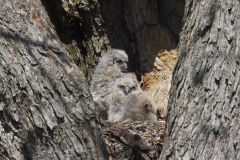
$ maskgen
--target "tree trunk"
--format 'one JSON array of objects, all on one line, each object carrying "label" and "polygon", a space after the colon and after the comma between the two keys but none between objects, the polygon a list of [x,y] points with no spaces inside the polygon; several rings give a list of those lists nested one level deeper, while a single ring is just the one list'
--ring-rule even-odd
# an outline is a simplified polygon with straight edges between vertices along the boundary
[{"label": "tree trunk", "polygon": [[101,138],[96,116],[90,95],[84,77],[82,73],[69,57],[64,45],[60,41],[40,1],[38,0],[21,1],[1,0],[0,7],[0,86],[0,159],[62,159],[103,159],[104,151],[104,146],[101,146]]},{"label": "tree trunk", "polygon": [[186,0],[183,30],[180,36],[180,41],[178,55],[178,61],[173,74],[173,80],[168,107],[167,126],[164,148],[160,159],[187,159],[185,160],[208,159],[222,160],[224,159],[233,160],[240,159],[240,128],[239,124],[240,102],[240,65],[240,34],[240,4],[239,0],[218,0],[214,1],[206,0],[196,1],[191,0],[187,1]]}]

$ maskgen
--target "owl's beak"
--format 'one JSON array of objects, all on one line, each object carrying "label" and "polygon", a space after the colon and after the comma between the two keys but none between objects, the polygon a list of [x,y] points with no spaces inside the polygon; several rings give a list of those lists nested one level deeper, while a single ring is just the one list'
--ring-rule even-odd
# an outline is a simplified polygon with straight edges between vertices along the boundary
[{"label": "owl's beak", "polygon": [[128,67],[127,63],[123,63],[122,65],[121,63],[121,71],[125,73],[128,71]]},{"label": "owl's beak", "polygon": [[127,95],[130,93],[130,89],[126,89],[125,91],[124,89],[124,94]]}]

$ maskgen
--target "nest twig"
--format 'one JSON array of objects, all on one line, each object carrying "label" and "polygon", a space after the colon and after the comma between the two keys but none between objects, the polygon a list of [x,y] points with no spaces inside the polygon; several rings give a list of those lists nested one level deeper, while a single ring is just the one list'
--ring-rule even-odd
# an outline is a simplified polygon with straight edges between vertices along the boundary
[{"label": "nest twig", "polygon": [[110,156],[109,159],[126,159],[135,160],[133,159],[142,160],[151,160],[158,159],[160,155],[162,148],[163,142],[163,138],[165,126],[165,121],[161,121],[151,122],[147,121],[143,122],[137,121],[138,122],[118,123],[106,123],[103,128],[104,140],[107,146],[108,152]]}]

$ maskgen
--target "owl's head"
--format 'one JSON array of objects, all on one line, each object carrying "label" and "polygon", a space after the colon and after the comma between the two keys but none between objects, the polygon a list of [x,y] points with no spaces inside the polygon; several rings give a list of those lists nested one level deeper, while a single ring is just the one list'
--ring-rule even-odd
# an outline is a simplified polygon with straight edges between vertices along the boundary
[{"label": "owl's head", "polygon": [[117,89],[123,94],[127,96],[127,95],[135,93],[141,91],[140,85],[139,84],[135,75],[131,73],[127,73],[129,74],[126,74],[118,79],[117,80],[115,84],[117,85]]},{"label": "owl's head", "polygon": [[103,62],[106,66],[107,67],[109,68],[110,66],[115,68],[115,70],[118,70],[122,72],[127,72],[128,68],[128,56],[125,51],[117,49],[110,49],[112,50],[108,50],[103,56]]},{"label": "owl's head", "polygon": [[[157,114],[156,116],[157,108],[157,107],[154,101],[148,96],[146,92],[143,91],[138,94],[132,95],[129,97],[129,101],[126,103],[130,105],[129,108],[128,113],[126,113],[127,116],[125,117],[132,117],[129,119],[134,120],[138,120],[142,121],[143,120],[156,121],[157,119]],[[134,116],[131,115],[135,114],[134,115]]]},{"label": "owl's head", "polygon": [[156,104],[149,98],[151,97],[147,97],[143,100],[142,105],[139,106],[140,109],[143,115],[143,118],[144,116],[146,120],[156,121],[157,119],[157,113],[156,115],[157,109]]},{"label": "owl's head", "polygon": [[112,52],[112,56],[113,64],[117,67],[123,72],[127,72],[128,68],[128,57],[125,51],[121,50],[112,49],[111,52]]}]

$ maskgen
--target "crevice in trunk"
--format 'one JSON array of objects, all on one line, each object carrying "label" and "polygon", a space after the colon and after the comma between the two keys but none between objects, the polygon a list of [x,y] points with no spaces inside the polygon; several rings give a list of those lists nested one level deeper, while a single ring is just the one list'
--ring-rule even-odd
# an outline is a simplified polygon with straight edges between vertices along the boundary
[{"label": "crevice in trunk", "polygon": [[90,0],[84,1],[78,1],[56,0],[49,2],[45,0],[41,0],[46,8],[59,36],[71,55],[74,60],[84,73],[90,83],[93,69],[97,63],[98,59],[101,55],[101,51],[111,48],[123,49],[128,53],[130,62],[130,69],[137,74],[142,87],[155,101],[158,106],[160,119],[165,119],[166,115],[168,100],[168,93],[171,86],[172,74],[177,58],[177,50],[179,38],[179,34],[181,30],[185,4],[184,0],[104,0],[94,1]]},{"label": "crevice in trunk", "polygon": [[101,55],[101,51],[111,48],[125,49],[128,54],[130,61],[130,69],[137,74],[143,88],[154,98],[160,109],[160,117],[164,118],[166,115],[166,108],[168,101],[168,93],[171,86],[172,73],[176,60],[177,47],[184,10],[184,0],[172,0],[168,1],[164,0],[143,0],[139,1],[135,0],[131,1],[125,0],[114,0],[110,1],[100,0],[99,3],[94,3],[90,0],[85,3],[74,1],[56,0],[49,2],[42,0],[42,2],[46,8],[61,40],[65,43],[68,50],[74,60],[84,73],[90,83],[93,69]]},{"label": "crevice in trunk", "polygon": [[159,106],[160,110],[160,117],[163,118],[166,116],[166,109],[168,101],[168,93],[171,86],[172,72],[176,62],[178,41],[182,25],[182,20],[184,12],[184,0],[172,0],[168,1],[164,0],[135,0],[131,1],[125,0],[114,0],[110,1],[100,0],[101,13],[106,29],[110,45],[114,48],[118,48],[126,50],[129,55],[131,70],[135,72],[138,76],[143,88],[153,97]]},{"label": "crevice in trunk", "polygon": [[160,112],[159,118],[165,118],[167,109],[168,97],[168,93],[171,86],[172,72],[176,62],[178,40],[181,27],[184,10],[184,0],[172,0],[168,1],[164,0],[140,0],[142,1],[135,0],[131,1],[125,0],[114,0],[110,1],[100,0],[98,4],[91,1],[85,1],[88,3],[73,2],[62,0],[56,0],[49,2],[42,0],[42,2],[46,8],[60,38],[66,45],[72,57],[77,64],[81,68],[90,83],[93,68],[97,63],[100,52],[109,48],[113,48],[124,49],[128,53],[130,61],[130,69],[137,74],[143,89],[149,92],[158,105]]}]

